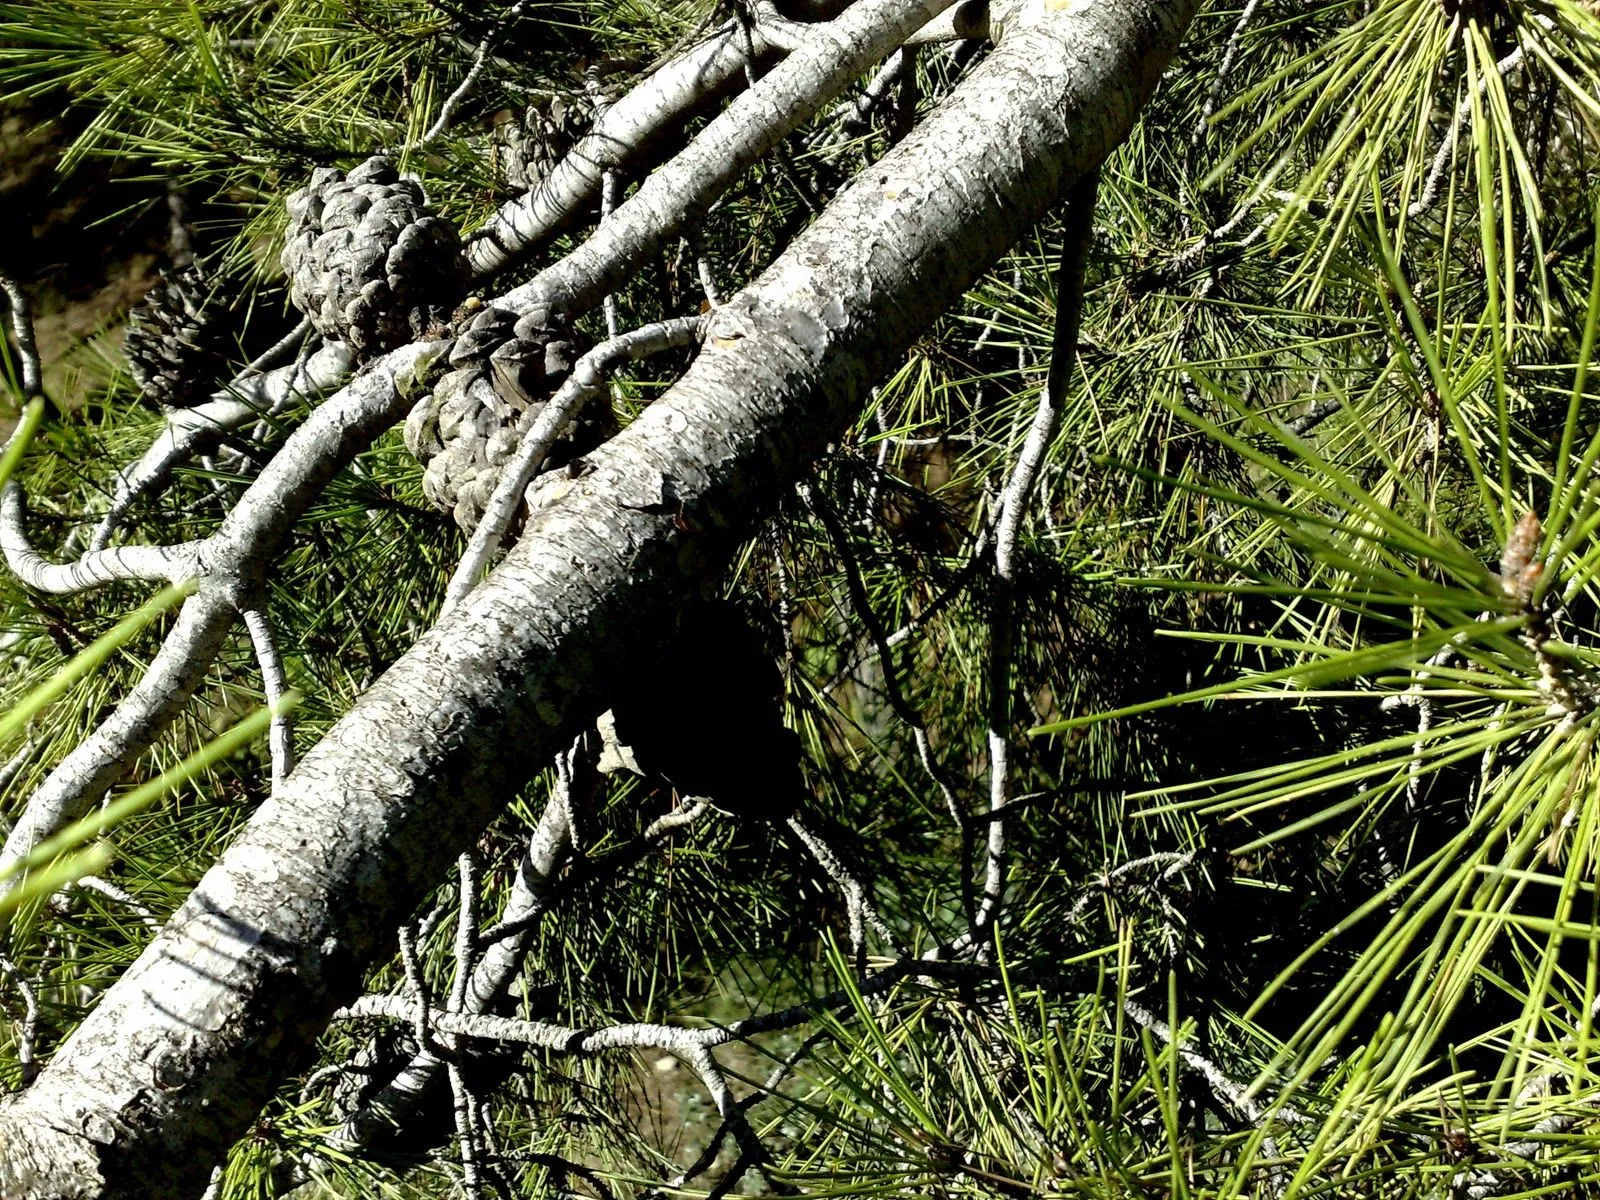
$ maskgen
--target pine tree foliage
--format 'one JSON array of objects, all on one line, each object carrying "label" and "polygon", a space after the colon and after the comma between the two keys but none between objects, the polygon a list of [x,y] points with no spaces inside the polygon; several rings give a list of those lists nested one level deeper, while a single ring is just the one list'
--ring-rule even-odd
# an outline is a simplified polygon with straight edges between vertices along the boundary
[{"label": "pine tree foliage", "polygon": [[[879,381],[868,408],[707,591],[728,599],[783,672],[785,722],[800,735],[807,794],[795,823],[720,812],[656,778],[594,773],[596,734],[513,798],[364,987],[396,1007],[333,1021],[316,1072],[289,1079],[215,1179],[215,1195],[719,1195],[1453,1196],[1598,1194],[1600,896],[1600,494],[1595,493],[1600,15],[1576,0],[1348,0],[1306,5],[1207,5],[1132,135],[1101,168],[1081,298],[1059,292],[1063,222],[1037,227]],[[649,71],[724,22],[758,30],[765,6],[359,0],[37,0],[0,4],[0,87],[75,111],[83,124],[61,170],[107,155],[127,172],[130,206],[182,187],[211,273],[237,295],[234,373],[295,325],[279,263],[289,194],[319,168],[350,169],[385,150],[464,235],[517,194],[503,132],[594,119]],[[398,426],[371,443],[319,493],[264,576],[305,749],[437,618],[466,536],[429,498]],[[272,791],[265,737],[119,822],[97,876],[13,907],[0,956],[0,1087],[23,1089]],[[923,47],[792,133],[578,327],[586,342],[710,309],[762,271],[850,179],[903,137],[987,52],[973,41]],[[33,542],[56,562],[76,558],[164,422],[122,371],[86,406],[47,419],[19,470]],[[211,534],[317,397],[261,412],[129,505],[115,544],[174,543]],[[151,594],[143,582],[50,596],[0,571],[0,704],[16,708]],[[137,682],[173,622],[158,615],[0,743],[8,819]],[[270,701],[250,638],[238,628],[172,726],[128,769],[116,795],[160,776]],[[421,985],[440,1009],[491,947],[520,940],[513,981],[483,1012],[601,1038],[553,1047],[419,1030],[401,1011]],[[1058,311],[1082,299],[1072,378],[1020,530],[1014,588],[993,567],[1003,498],[1050,374]],[[447,1065],[397,1128],[352,1139],[350,1123],[421,1050]],[[493,929],[553,813],[572,828],[526,928]],[[612,374],[608,401],[625,426],[684,369],[693,350],[671,349]],[[715,96],[606,186],[620,195],[715,115]],[[748,770],[753,796],[778,773],[716,734],[743,721],[707,712],[703,751]],[[1010,752],[999,818],[989,815],[996,677]],[[577,227],[496,283],[515,284],[577,245]],[[640,1024],[716,1035],[697,1059],[689,1041],[617,1034]],[[991,861],[1006,882],[998,921],[980,920]],[[998,627],[1014,607],[1013,661],[995,670]]]}]

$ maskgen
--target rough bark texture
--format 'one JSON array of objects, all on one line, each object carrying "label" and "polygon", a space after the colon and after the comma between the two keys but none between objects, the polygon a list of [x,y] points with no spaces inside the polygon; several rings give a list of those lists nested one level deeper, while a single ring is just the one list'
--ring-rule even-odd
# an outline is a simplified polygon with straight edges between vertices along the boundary
[{"label": "rough bark texture", "polygon": [[331,1012],[358,996],[363,972],[392,946],[393,929],[516,789],[605,704],[607,678],[669,625],[677,608],[849,420],[870,384],[1036,220],[1125,136],[1195,8],[1194,0],[1032,4],[993,55],[919,130],[857,180],[763,277],[713,316],[705,349],[684,379],[592,460],[593,472],[548,488],[521,541],[498,570],[392,668],[317,745],[34,1084],[0,1113],[0,1195],[160,1197],[193,1194],[288,1073],[305,1068]]}]

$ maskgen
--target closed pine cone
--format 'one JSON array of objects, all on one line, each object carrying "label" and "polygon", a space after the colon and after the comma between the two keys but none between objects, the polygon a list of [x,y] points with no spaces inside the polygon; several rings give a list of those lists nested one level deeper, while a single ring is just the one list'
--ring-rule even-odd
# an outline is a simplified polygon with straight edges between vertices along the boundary
[{"label": "closed pine cone", "polygon": [[291,298],[326,338],[346,342],[363,360],[421,337],[428,327],[446,318],[466,288],[469,273],[455,226],[430,212],[419,184],[399,177],[392,162],[380,154],[347,174],[328,167],[315,170],[309,184],[289,197],[290,228],[281,259],[291,283]]},{"label": "closed pine cone", "polygon": [[[527,329],[518,336],[516,314],[491,307],[479,311],[459,334],[450,354],[451,369],[413,409],[405,425],[405,444],[424,466],[423,487],[427,500],[451,514],[463,529],[471,532],[480,521],[504,467],[552,394],[560,387],[587,346],[571,328]],[[609,405],[602,400],[590,405],[545,459],[545,468],[560,465],[604,441],[616,429]]]},{"label": "closed pine cone", "polygon": [[558,96],[541,105],[530,105],[519,117],[504,121],[495,127],[493,136],[496,159],[506,185],[521,192],[536,188],[579,139],[590,119],[592,110],[582,102]]},{"label": "closed pine cone", "polygon": [[188,407],[209,399],[226,363],[234,332],[229,306],[213,292],[200,267],[191,266],[177,273],[162,272],[161,281],[130,311],[123,349],[133,379],[146,400],[167,407]]}]

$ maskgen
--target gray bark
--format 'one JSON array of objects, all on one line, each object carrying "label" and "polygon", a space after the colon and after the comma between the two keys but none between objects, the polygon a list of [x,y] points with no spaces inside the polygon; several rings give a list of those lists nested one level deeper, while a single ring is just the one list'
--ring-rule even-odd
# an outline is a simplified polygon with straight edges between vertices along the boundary
[{"label": "gray bark", "polygon": [[918,130],[861,176],[757,282],[713,315],[705,348],[685,377],[622,434],[590,457],[594,471],[542,491],[542,505],[501,567],[392,668],[308,754],[158,937],[61,1049],[33,1086],[0,1110],[0,1194],[36,1197],[163,1197],[195,1194],[287,1074],[307,1067],[331,1013],[358,996],[364,971],[392,948],[393,930],[515,791],[605,705],[607,683],[709,572],[717,568],[855,412],[871,383],[1036,220],[1125,136],[1195,9],[1195,0],[1055,0],[1028,5],[995,53]]}]

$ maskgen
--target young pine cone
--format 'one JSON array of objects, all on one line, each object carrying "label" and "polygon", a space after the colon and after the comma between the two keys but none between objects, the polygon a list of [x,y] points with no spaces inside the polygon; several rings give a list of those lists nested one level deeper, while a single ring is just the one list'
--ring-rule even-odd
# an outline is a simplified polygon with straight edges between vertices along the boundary
[{"label": "young pine cone", "polygon": [[[430,502],[448,512],[468,533],[477,527],[505,465],[545,404],[567,378],[586,347],[572,329],[526,328],[518,335],[516,314],[490,307],[479,311],[460,333],[448,359],[452,368],[412,410],[404,429],[405,444],[424,466],[423,491]],[[605,441],[616,428],[609,406],[603,399],[591,404],[545,459],[545,468],[562,464]]]},{"label": "young pine cone", "polygon": [[147,401],[169,407],[190,407],[209,399],[225,366],[234,331],[229,305],[213,292],[201,268],[192,266],[176,273],[163,272],[160,282],[130,311],[123,349],[133,379]]},{"label": "young pine cone", "polygon": [[290,224],[281,262],[290,278],[291,298],[326,338],[348,343],[360,359],[371,357],[419,337],[430,325],[447,317],[465,290],[469,273],[455,226],[430,212],[421,188],[415,181],[400,178],[392,162],[380,154],[347,174],[328,167],[315,170],[309,184],[288,198]]}]

